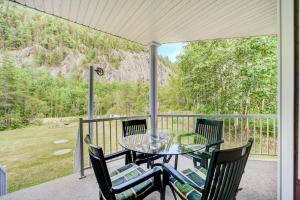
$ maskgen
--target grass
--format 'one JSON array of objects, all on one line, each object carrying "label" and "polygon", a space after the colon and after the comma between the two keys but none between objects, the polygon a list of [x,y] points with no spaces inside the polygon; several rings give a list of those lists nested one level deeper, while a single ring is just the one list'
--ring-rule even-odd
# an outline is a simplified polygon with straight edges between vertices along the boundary
[{"label": "grass", "polygon": [[[12,192],[57,178],[65,176],[73,173],[73,153],[69,153],[61,156],[53,156],[54,152],[61,149],[75,149],[77,135],[78,123],[73,122],[66,126],[54,124],[50,124],[38,126],[34,126],[13,130],[9,130],[0,132],[0,166],[6,165],[8,173],[8,192]],[[98,128],[99,135],[98,140],[98,144],[105,148],[105,153],[107,154],[121,149],[118,143],[118,139],[122,137],[122,129],[120,121],[111,121],[113,122],[98,123],[97,128],[94,123],[94,134]],[[172,129],[172,123],[174,130],[185,131],[193,131],[193,122],[191,119],[187,124],[187,120],[172,121],[170,118],[169,120],[159,121],[159,128]],[[253,154],[256,148],[256,153],[260,153],[260,149],[265,154],[267,153],[266,148],[266,137],[264,133],[262,136],[262,150],[260,147],[259,137],[257,137],[256,145],[252,149]],[[228,144],[229,135],[233,143],[234,139],[234,133],[232,129],[230,133],[225,127],[226,147],[234,147],[237,145],[232,144]],[[250,155],[254,159],[275,159],[278,157],[263,155]],[[270,153],[275,152],[272,135],[270,135],[269,141],[270,149]],[[69,142],[65,144],[54,144],[54,141],[68,138]],[[88,166],[87,146],[85,144],[85,166]],[[84,129],[84,136],[88,131],[86,123]],[[249,135],[253,137],[253,130]],[[237,137],[237,143],[241,139]],[[103,138],[103,131],[106,133]],[[245,143],[246,136],[244,136]]]},{"label": "grass", "polygon": [[[53,153],[58,150],[63,149],[73,149],[74,151],[77,129],[77,122],[65,127],[52,127],[48,125],[36,126],[13,130],[4,131],[0,132],[0,165],[5,166],[8,172],[8,192],[12,192],[24,188],[48,181],[60,177],[71,174],[73,169],[73,153],[69,153],[61,156],[54,156]],[[65,144],[54,144],[53,141],[67,138],[69,142]]]}]

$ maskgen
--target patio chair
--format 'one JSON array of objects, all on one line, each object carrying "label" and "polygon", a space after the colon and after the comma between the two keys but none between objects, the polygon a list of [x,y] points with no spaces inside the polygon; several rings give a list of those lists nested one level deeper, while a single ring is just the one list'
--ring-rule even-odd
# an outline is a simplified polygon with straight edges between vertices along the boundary
[{"label": "patio chair", "polygon": [[238,148],[223,150],[213,150],[211,160],[208,171],[204,167],[196,168],[189,168],[178,172],[168,164],[163,164],[163,195],[167,185],[183,199],[193,200],[197,199],[202,200],[212,199],[219,200],[231,200],[236,198],[238,191],[240,191],[239,186],[246,164],[251,148],[253,141],[251,137],[246,145]]},{"label": "patio chair", "polygon": [[106,163],[106,160],[110,160],[117,157],[124,155],[130,156],[130,152],[127,150],[106,156],[105,157],[101,148],[93,145],[89,145],[89,154],[92,165],[99,187],[99,196],[100,200],[123,200],[142,199],[150,194],[155,191],[162,192],[161,174],[162,172],[159,167],[155,167],[150,170],[146,171],[142,168],[133,163],[129,163],[109,173]]},{"label": "patio chair", "polygon": [[[146,119],[136,119],[134,120],[122,121],[123,131],[123,137],[124,137],[136,134],[145,134],[147,130],[147,124]],[[152,165],[154,160],[161,158],[162,157],[158,155],[154,155],[150,156],[144,153],[132,152],[133,156],[133,161],[138,165],[145,163],[147,163],[147,168],[149,168],[151,164]]]},{"label": "patio chair", "polygon": [[224,142],[222,139],[222,137],[223,121],[212,120],[204,119],[197,119],[195,133],[198,134],[202,135],[203,137],[207,138],[208,142],[208,144],[206,147],[205,151],[189,153],[188,156],[192,157],[195,168],[200,166],[203,167],[207,169],[209,160],[212,155],[211,151],[220,149],[220,145]]}]

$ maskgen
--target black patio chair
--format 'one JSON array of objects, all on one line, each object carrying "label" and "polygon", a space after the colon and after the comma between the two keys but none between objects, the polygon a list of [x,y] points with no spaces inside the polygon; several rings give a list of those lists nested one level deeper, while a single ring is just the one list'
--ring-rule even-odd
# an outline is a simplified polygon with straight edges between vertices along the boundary
[{"label": "black patio chair", "polygon": [[155,167],[150,170],[146,171],[142,168],[133,163],[129,163],[109,173],[106,163],[106,160],[110,160],[117,157],[124,155],[130,158],[130,151],[127,150],[106,156],[105,157],[101,148],[93,145],[89,145],[89,154],[92,165],[99,187],[99,196],[100,200],[123,200],[142,199],[150,194],[155,191],[162,192],[162,188],[161,175],[162,171],[159,167]]},{"label": "black patio chair", "polygon": [[208,144],[206,147],[205,151],[195,152],[187,154],[189,155],[187,156],[192,157],[195,168],[201,166],[207,169],[208,165],[208,163],[212,155],[211,151],[220,149],[220,145],[225,141],[222,140],[223,122],[223,121],[212,120],[204,119],[197,119],[195,133],[207,138],[208,142]]},{"label": "black patio chair", "polygon": [[[137,134],[145,134],[147,130],[147,123],[146,119],[136,119],[134,120],[122,121],[123,131],[123,137],[124,137]],[[133,161],[138,165],[145,163],[147,163],[147,168],[149,168],[153,163],[153,161],[158,159],[162,157],[158,155],[154,155],[150,156],[144,153],[132,152],[133,156]]]},{"label": "black patio chair", "polygon": [[239,190],[239,185],[246,165],[253,141],[251,137],[246,145],[238,148],[223,150],[213,150],[211,159],[208,170],[202,167],[186,169],[180,172],[176,171],[170,164],[163,164],[163,194],[165,194],[165,190],[167,185],[183,199],[194,200],[205,200],[209,199],[222,200],[234,200]]}]

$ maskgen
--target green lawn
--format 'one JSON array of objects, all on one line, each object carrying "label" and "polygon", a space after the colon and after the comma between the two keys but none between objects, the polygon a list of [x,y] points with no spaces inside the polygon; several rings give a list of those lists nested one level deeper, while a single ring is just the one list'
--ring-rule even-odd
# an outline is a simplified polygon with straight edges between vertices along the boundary
[{"label": "green lawn", "polygon": [[[34,185],[67,175],[72,173],[73,167],[73,152],[60,156],[54,156],[53,153],[58,150],[63,149],[73,149],[74,151],[78,123],[74,123],[64,127],[51,127],[51,125],[35,126],[20,129],[4,131],[0,132],[0,165],[5,165],[8,172],[8,192],[11,192]],[[67,138],[69,142],[65,144],[54,144],[53,141]]]}]

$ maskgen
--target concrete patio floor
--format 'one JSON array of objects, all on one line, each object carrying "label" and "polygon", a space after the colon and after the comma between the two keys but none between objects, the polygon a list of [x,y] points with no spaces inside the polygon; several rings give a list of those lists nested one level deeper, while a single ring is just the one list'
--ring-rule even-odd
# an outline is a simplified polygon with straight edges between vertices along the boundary
[{"label": "concrete patio floor", "polygon": [[[68,199],[77,200],[94,200],[99,199],[98,194],[98,186],[92,170],[85,170],[86,177],[82,179],[78,179],[79,175],[77,174],[72,175],[61,178],[9,194],[1,198],[1,200],[60,200]],[[238,193],[237,199],[244,200],[250,199],[253,200],[272,200],[277,198],[276,194],[277,184],[277,161],[271,161],[249,160],[246,167],[240,187],[244,189]],[[184,169],[188,166],[192,166],[192,163],[190,159],[183,157],[179,157],[178,169]],[[108,163],[110,171],[123,164],[123,160],[119,160]],[[150,200],[155,200],[159,199],[159,195],[156,191],[145,199]],[[167,189],[166,199],[170,200],[175,199],[169,189]]]}]

